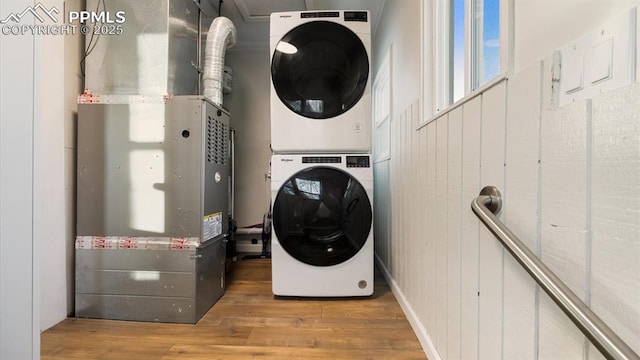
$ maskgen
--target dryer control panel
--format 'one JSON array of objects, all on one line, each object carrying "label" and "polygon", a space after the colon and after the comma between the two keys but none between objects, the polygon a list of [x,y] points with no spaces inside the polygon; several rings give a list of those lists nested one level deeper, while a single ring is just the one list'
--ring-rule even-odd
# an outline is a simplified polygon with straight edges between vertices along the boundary
[{"label": "dryer control panel", "polygon": [[[315,18],[336,18],[340,17],[340,12],[336,11],[321,11],[317,12],[303,12],[299,14],[302,19]],[[343,13],[344,17],[344,21],[349,21],[368,22],[368,13],[365,11],[346,11]]]},{"label": "dryer control panel", "polygon": [[[302,156],[302,164],[338,164],[342,163],[342,156]],[[370,168],[370,157],[365,155],[361,155],[359,156],[346,156],[346,164],[347,168]]]},{"label": "dryer control panel", "polygon": [[365,11],[345,11],[344,14],[344,20],[347,21],[354,21],[367,22],[368,20],[368,13]]},{"label": "dryer control panel", "polygon": [[335,11],[336,12],[333,11],[329,12],[305,12],[301,13],[301,18],[318,18],[339,17],[339,12]]},{"label": "dryer control panel", "polygon": [[370,165],[369,156],[347,156],[346,158],[346,162],[347,168],[354,167],[359,167],[366,168],[370,167]]},{"label": "dryer control panel", "polygon": [[343,162],[340,160],[342,160],[340,156],[305,156],[303,157],[302,158],[302,163],[315,163],[319,164],[334,163],[339,163]]}]

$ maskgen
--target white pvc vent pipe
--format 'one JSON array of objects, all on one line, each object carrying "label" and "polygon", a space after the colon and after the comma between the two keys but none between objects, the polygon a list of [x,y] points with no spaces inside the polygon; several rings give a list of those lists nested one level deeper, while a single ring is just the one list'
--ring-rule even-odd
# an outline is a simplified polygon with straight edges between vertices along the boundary
[{"label": "white pvc vent pipe", "polygon": [[205,52],[205,58],[203,74],[203,95],[216,104],[222,105],[223,101],[223,73],[225,54],[227,48],[233,46],[236,42],[237,33],[234,25],[230,19],[221,16],[214,19],[207,34]]}]

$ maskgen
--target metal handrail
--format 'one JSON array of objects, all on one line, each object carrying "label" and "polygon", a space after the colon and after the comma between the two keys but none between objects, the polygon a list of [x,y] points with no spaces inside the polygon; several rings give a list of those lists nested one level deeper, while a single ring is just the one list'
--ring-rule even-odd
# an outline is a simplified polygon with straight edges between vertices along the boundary
[{"label": "metal handrail", "polygon": [[592,342],[604,356],[609,359],[640,360],[640,356],[636,353],[612,330],[564,283],[495,216],[501,210],[502,200],[501,195],[498,189],[492,186],[486,186],[471,203],[471,208],[476,215],[499,240],[523,267],[565,313]]}]

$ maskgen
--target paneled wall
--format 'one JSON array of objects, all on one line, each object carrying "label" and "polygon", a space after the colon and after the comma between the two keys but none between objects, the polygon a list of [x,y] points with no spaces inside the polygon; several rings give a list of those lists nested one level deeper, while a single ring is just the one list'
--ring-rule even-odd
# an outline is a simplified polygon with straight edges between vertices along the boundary
[{"label": "paneled wall", "polygon": [[581,298],[640,354],[640,174],[640,83],[557,108],[552,101],[550,66],[538,62],[500,81],[434,120],[421,126],[417,99],[404,109],[395,111],[391,126],[391,159],[375,164],[375,225],[377,259],[431,359],[600,359],[601,355],[536,284],[471,211],[470,203],[484,185],[496,185],[503,194],[504,207],[499,217]]}]

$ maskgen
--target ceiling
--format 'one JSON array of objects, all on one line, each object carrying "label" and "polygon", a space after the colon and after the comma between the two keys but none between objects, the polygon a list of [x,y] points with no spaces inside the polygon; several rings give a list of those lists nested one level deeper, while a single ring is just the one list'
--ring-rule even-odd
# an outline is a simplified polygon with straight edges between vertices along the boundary
[{"label": "ceiling", "polygon": [[221,15],[230,18],[236,27],[238,35],[237,41],[234,47],[238,48],[262,46],[268,46],[269,38],[269,17],[272,12],[293,11],[338,10],[368,10],[370,14],[372,35],[374,34],[386,0],[223,0],[222,4]]}]

